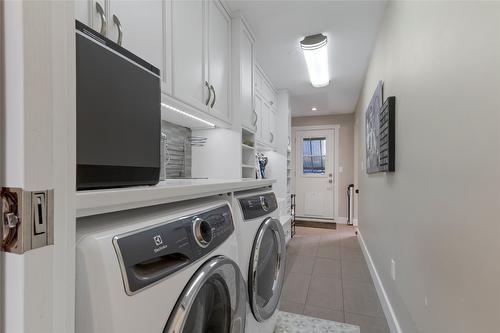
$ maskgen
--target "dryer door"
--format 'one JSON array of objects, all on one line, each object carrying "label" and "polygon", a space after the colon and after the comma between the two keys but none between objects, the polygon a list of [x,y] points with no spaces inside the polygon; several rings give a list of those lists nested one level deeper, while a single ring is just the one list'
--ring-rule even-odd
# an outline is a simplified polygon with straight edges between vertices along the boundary
[{"label": "dryer door", "polygon": [[281,224],[277,219],[267,218],[261,225],[257,233],[254,243],[249,269],[248,283],[250,303],[255,318],[259,321],[263,321],[271,317],[277,309],[279,302],[282,290],[285,272],[285,259],[286,247],[284,231]]},{"label": "dryer door", "polygon": [[169,318],[163,333],[244,333],[246,316],[246,295],[245,284],[239,268],[235,262],[223,256],[218,256],[210,259],[199,269],[186,286]]}]

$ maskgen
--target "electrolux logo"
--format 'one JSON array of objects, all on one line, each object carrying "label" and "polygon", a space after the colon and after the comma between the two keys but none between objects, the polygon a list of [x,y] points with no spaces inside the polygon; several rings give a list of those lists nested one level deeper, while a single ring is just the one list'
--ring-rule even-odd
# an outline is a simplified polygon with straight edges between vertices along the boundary
[{"label": "electrolux logo", "polygon": [[161,236],[162,235],[157,235],[153,237],[154,242],[157,247],[152,251],[155,253],[157,253],[167,248],[167,244],[163,245],[163,240]]},{"label": "electrolux logo", "polygon": [[155,245],[158,246],[159,246],[163,244],[163,241],[160,235],[157,235],[153,237],[154,239]]}]

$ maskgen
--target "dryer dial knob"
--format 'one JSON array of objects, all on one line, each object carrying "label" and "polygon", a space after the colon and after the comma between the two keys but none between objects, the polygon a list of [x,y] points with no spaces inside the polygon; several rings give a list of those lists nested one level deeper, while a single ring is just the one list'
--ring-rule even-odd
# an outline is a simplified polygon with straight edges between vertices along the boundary
[{"label": "dryer dial knob", "polygon": [[195,218],[193,221],[193,231],[195,239],[199,246],[203,247],[207,247],[209,245],[213,238],[213,233],[212,229],[210,225],[206,220],[199,218]]}]

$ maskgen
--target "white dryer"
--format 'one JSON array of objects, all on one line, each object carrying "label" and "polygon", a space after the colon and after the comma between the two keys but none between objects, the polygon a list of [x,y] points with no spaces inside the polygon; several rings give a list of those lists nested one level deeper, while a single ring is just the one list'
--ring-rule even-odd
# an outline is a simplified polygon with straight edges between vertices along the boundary
[{"label": "white dryer", "polygon": [[277,201],[275,195],[272,191],[268,191],[236,193],[233,203],[238,241],[239,261],[240,267],[247,284],[249,305],[247,310],[246,333],[272,333],[275,327],[285,273],[285,262],[286,248],[284,231],[279,220],[279,213]]},{"label": "white dryer", "polygon": [[245,283],[237,263],[237,244],[230,201],[214,199],[181,204],[172,204],[78,219],[77,236],[76,333],[199,333],[212,332],[243,333],[245,329],[246,311],[246,296]]}]

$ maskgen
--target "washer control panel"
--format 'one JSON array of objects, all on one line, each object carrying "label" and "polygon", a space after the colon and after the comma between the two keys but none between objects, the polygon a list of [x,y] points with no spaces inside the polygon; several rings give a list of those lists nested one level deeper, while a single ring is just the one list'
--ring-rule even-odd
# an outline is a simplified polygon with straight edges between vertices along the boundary
[{"label": "washer control panel", "polygon": [[234,225],[231,210],[228,204],[224,205],[181,218],[173,221],[172,220],[156,225],[124,234],[115,236],[113,242],[120,264],[126,293],[131,295],[148,286],[157,282],[189,265],[209,253],[223,243],[234,232]]},{"label": "washer control panel", "polygon": [[272,191],[268,193],[260,194],[242,198],[239,199],[240,204],[243,214],[245,220],[255,219],[256,218],[270,214],[278,208],[277,201],[274,193]]}]

